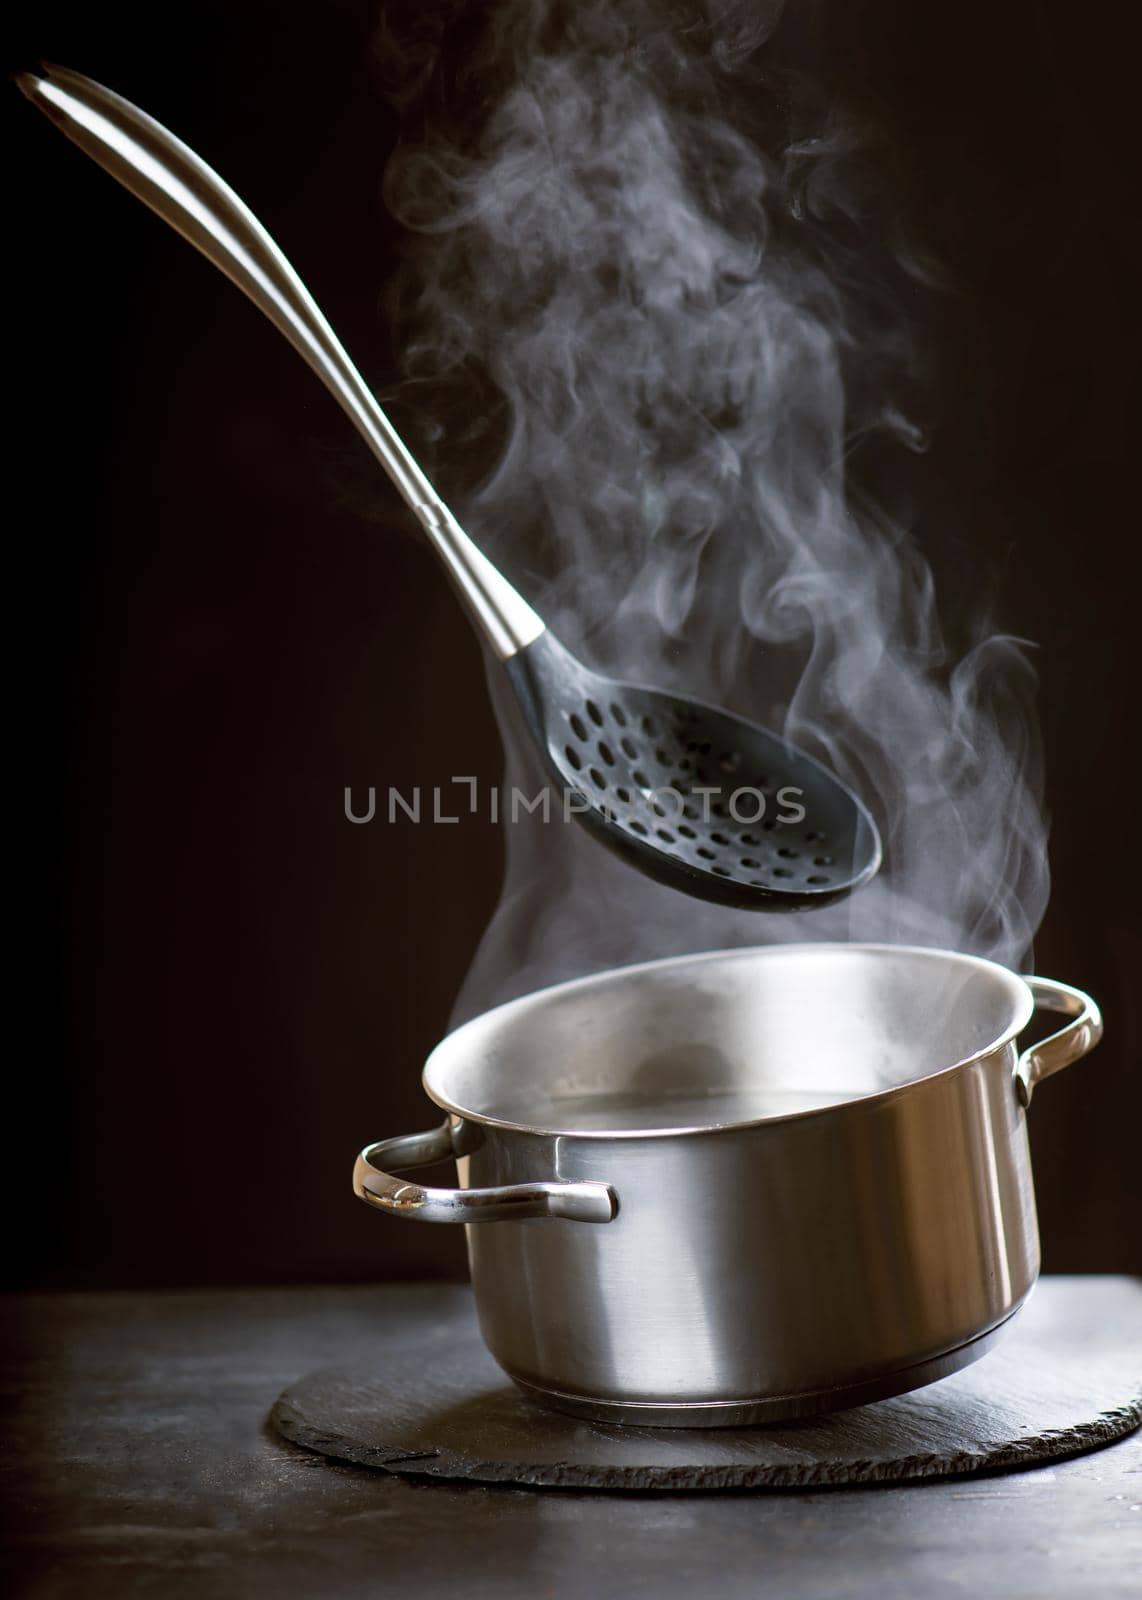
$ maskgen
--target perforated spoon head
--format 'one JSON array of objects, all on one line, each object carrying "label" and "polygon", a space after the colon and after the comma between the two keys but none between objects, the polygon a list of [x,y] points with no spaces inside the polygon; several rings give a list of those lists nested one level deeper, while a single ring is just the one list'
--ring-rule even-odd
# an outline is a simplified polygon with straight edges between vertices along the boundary
[{"label": "perforated spoon head", "polygon": [[688,894],[733,907],[763,911],[804,910],[840,899],[872,877],[880,866],[881,848],[876,824],[855,794],[825,767],[774,733],[708,704],[601,676],[588,669],[547,631],[504,664],[526,718],[558,788],[564,815],[585,825],[598,840],[647,875]]}]

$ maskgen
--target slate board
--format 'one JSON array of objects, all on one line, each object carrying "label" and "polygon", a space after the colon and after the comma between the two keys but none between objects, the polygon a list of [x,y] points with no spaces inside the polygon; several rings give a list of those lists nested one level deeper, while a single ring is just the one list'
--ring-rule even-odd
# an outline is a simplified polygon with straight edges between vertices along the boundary
[{"label": "slate board", "polygon": [[1043,1279],[999,1345],[975,1365],[918,1391],[837,1414],[761,1428],[662,1429],[587,1422],[543,1408],[520,1393],[493,1362],[479,1338],[470,1298],[446,1289],[426,1298],[415,1317],[377,1328],[375,1355],[306,1375],[282,1394],[270,1414],[273,1427],[291,1442],[339,1460],[409,1476],[535,1486],[647,1491],[795,1488],[918,1480],[1025,1468],[1109,1444],[1142,1423],[1142,1283],[1125,1277]]}]

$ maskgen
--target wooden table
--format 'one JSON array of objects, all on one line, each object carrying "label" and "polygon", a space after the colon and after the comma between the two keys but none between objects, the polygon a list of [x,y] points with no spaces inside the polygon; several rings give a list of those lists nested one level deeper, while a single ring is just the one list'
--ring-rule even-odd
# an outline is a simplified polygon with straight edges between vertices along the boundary
[{"label": "wooden table", "polygon": [[597,1494],[411,1482],[334,1463],[282,1443],[265,1430],[266,1412],[281,1389],[306,1370],[336,1362],[344,1348],[401,1314],[430,1288],[211,1291],[18,1297],[6,1303],[9,1419],[3,1455],[9,1534],[9,1592],[25,1596],[317,1597],[400,1595],[408,1600],[498,1600],[749,1597],[938,1600],[942,1597],[1135,1600],[1142,1591],[1142,1445],[1137,1434],[1100,1452],[1020,1474],[921,1485],[759,1494]]}]

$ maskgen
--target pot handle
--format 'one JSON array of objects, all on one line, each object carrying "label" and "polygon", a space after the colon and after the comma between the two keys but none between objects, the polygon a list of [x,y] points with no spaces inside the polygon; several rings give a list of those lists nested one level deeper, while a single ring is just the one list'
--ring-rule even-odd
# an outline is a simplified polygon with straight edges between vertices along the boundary
[{"label": "pot handle", "polygon": [[1042,1080],[1074,1062],[1092,1050],[1102,1037],[1103,1027],[1100,1011],[1095,1002],[1082,991],[1054,980],[1027,975],[1024,980],[1031,991],[1036,1007],[1064,1014],[1071,1019],[1063,1028],[1021,1053],[1014,1072],[1017,1095],[1024,1109],[1029,1105],[1035,1086]]},{"label": "pot handle", "polygon": [[353,1172],[353,1192],[368,1204],[389,1215],[424,1222],[463,1224],[535,1218],[560,1218],[595,1223],[610,1222],[618,1212],[618,1197],[610,1185],[595,1181],[572,1182],[552,1181],[486,1188],[429,1188],[402,1181],[381,1168],[398,1170],[432,1164],[454,1157],[451,1122],[446,1119],[440,1126],[426,1132],[390,1138],[365,1148],[358,1157]]}]

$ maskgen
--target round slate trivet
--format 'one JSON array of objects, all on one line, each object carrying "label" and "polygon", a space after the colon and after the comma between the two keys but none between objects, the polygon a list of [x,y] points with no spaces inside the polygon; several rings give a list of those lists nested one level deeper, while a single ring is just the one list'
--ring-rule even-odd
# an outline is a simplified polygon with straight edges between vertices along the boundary
[{"label": "round slate trivet", "polygon": [[762,1428],[665,1429],[589,1423],[543,1408],[522,1395],[495,1365],[479,1339],[469,1295],[446,1289],[424,1292],[411,1311],[375,1329],[375,1353],[370,1359],[315,1372],[285,1390],[271,1412],[272,1424],[288,1440],[331,1457],[404,1475],[552,1487],[642,1490],[780,1488],[902,1481],[1028,1467],[1110,1443],[1137,1428],[1142,1418],[1142,1284],[1123,1277],[1043,1279],[997,1348],[974,1365],[919,1391],[829,1416]]}]

